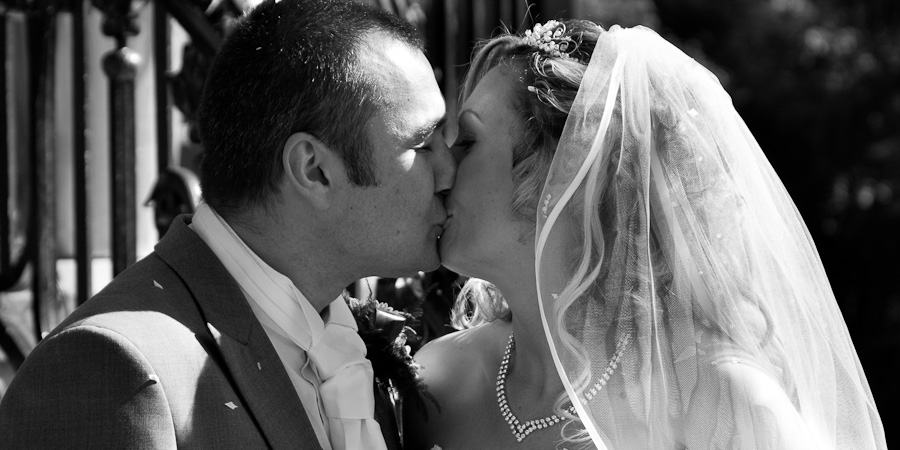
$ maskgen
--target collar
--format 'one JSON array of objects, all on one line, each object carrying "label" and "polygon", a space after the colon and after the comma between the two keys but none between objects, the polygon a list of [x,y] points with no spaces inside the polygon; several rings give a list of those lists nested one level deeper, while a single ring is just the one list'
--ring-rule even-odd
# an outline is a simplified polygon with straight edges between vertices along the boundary
[{"label": "collar", "polygon": [[[211,249],[236,281],[249,301],[259,308],[253,308],[262,312],[261,322],[269,322],[273,329],[305,350],[319,343],[323,336],[326,323],[304,295],[296,287],[291,280],[271,267],[250,249],[223,218],[205,203],[201,203],[194,214],[192,228]],[[338,296],[322,313],[327,316],[327,324],[344,326],[356,331],[356,323],[342,296]]]}]

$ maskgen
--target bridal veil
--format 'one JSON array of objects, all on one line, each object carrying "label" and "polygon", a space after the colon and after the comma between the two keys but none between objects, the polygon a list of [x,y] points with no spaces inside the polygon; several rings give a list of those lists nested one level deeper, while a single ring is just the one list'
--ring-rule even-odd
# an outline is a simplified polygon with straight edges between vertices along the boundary
[{"label": "bridal veil", "polygon": [[587,433],[599,449],[678,449],[677,443],[700,442],[703,448],[738,448],[885,449],[884,432],[871,392],[812,239],[787,192],[717,79],[706,69],[649,29],[614,27],[600,37],[569,116],[537,207],[536,270],[542,318],[557,368]]}]

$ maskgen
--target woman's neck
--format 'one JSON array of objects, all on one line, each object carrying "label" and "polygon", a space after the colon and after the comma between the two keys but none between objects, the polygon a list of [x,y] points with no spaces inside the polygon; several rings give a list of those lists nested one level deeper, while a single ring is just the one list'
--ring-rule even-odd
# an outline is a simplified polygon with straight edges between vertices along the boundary
[{"label": "woman's neck", "polygon": [[548,342],[546,338],[540,314],[535,284],[532,277],[531,281],[519,280],[506,284],[495,284],[506,299],[512,313],[511,327],[515,342],[515,348],[511,358],[507,381],[514,380],[513,384],[528,390],[528,397],[541,404],[548,398],[556,399],[564,390],[554,363]]},{"label": "woman's neck", "polygon": [[542,399],[549,396],[556,399],[564,390],[539,318],[536,324],[531,322],[519,321],[514,313],[512,323],[515,345],[514,353],[511,359],[509,378],[514,378],[536,395],[535,399]]}]

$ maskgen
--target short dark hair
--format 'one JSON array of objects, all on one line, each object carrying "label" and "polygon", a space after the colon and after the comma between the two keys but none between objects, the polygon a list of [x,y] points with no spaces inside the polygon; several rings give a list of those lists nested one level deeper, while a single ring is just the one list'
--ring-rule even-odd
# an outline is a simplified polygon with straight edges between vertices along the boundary
[{"label": "short dark hair", "polygon": [[351,182],[363,186],[375,184],[371,146],[365,126],[381,102],[374,84],[359,60],[365,36],[381,32],[422,51],[422,40],[410,24],[391,14],[350,0],[268,0],[239,19],[226,38],[210,69],[198,110],[198,122],[204,154],[200,170],[200,179],[204,200],[225,217],[254,205],[267,206],[273,194],[277,194],[283,175],[281,157],[285,141],[291,134],[302,131],[312,134],[341,155]]}]

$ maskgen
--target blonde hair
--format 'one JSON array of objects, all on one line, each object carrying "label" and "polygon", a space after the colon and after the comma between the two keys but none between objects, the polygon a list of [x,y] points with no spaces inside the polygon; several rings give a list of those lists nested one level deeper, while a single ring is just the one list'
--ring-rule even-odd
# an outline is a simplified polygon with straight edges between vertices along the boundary
[{"label": "blonde hair", "polygon": [[[524,132],[521,139],[513,148],[512,174],[514,185],[512,212],[522,219],[535,221],[538,201],[559,139],[597,41],[604,30],[593,22],[582,20],[565,20],[560,22],[564,37],[570,37],[574,46],[569,49],[566,57],[552,55],[528,44],[522,35],[515,35],[506,30],[501,35],[479,43],[474,52],[472,61],[464,82],[459,104],[464,103],[481,79],[491,70],[499,66],[507,66],[522,73],[521,83],[516,87],[512,105],[523,125]],[[451,313],[451,324],[458,329],[465,329],[496,320],[511,320],[511,313],[499,290],[487,281],[473,278],[466,282],[456,300]]]}]

